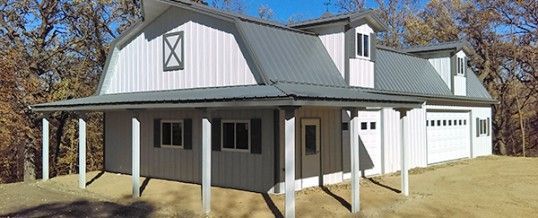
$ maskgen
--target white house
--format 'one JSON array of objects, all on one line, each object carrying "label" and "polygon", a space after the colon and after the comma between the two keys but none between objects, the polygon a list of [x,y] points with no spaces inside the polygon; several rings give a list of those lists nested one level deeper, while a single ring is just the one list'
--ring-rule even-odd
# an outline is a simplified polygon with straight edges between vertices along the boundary
[{"label": "white house", "polygon": [[[105,145],[105,167],[107,171],[131,174],[133,181],[133,196],[139,196],[139,176],[145,176],[201,184],[204,213],[210,211],[210,185],[260,192],[286,194],[286,216],[293,217],[295,205],[294,192],[303,188],[338,183],[350,178],[352,185],[352,213],[359,210],[359,177],[402,171],[402,194],[408,195],[408,169],[453,160],[491,154],[491,105],[495,103],[467,64],[467,54],[472,51],[463,43],[449,43],[432,46],[399,50],[376,45],[375,33],[385,31],[385,24],[370,10],[313,20],[288,26],[221,11],[202,5],[181,0],[143,0],[144,20],[114,41],[97,92],[91,97],[34,105],[32,110],[45,114],[52,111],[99,112],[104,113]],[[81,188],[85,188],[85,121],[81,116],[79,158]],[[43,120],[43,179],[48,179],[48,122],[46,116]]]}]

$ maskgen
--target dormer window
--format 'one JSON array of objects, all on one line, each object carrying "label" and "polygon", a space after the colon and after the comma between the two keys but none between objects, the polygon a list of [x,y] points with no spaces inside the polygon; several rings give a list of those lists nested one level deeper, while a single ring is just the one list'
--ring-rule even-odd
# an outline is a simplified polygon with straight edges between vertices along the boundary
[{"label": "dormer window", "polygon": [[369,39],[369,35],[361,34],[362,33],[357,33],[357,56],[364,57],[369,57]]},{"label": "dormer window", "polygon": [[465,74],[465,69],[466,65],[465,62],[465,58],[459,57],[457,59],[457,75],[464,76]]}]

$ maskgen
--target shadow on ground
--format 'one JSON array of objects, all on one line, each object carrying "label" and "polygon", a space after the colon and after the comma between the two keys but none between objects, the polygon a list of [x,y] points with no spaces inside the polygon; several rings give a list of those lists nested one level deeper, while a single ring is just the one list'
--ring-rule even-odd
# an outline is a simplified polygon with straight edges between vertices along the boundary
[{"label": "shadow on ground", "polygon": [[108,202],[92,202],[84,200],[62,203],[55,203],[45,204],[20,210],[12,213],[0,215],[0,217],[149,217],[154,210],[154,207],[145,202],[135,202],[128,205],[124,205]]}]

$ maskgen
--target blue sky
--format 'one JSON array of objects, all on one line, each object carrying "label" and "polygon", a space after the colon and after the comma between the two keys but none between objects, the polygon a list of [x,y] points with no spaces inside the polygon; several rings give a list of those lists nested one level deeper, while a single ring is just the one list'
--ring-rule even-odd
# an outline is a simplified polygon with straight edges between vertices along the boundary
[{"label": "blue sky", "polygon": [[[274,19],[282,22],[286,22],[290,16],[295,16],[299,15],[305,19],[317,18],[318,17],[325,12],[327,8],[324,4],[328,0],[242,0],[247,9],[247,14],[253,16],[257,16],[257,10],[260,5],[266,5],[273,9],[274,13]],[[377,8],[377,5],[374,0],[366,0],[366,8]],[[331,5],[328,9],[333,13],[337,13],[338,9]],[[428,0],[417,0],[421,6]],[[337,0],[332,0],[333,3]]]}]

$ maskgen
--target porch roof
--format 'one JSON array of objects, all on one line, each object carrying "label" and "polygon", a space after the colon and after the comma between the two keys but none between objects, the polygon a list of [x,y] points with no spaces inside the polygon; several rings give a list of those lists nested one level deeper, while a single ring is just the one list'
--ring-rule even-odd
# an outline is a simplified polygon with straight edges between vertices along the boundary
[{"label": "porch roof", "polygon": [[201,88],[175,90],[96,95],[86,97],[32,105],[32,110],[38,112],[67,111],[99,111],[133,109],[181,108],[228,107],[257,107],[264,106],[268,107],[289,106],[322,106],[345,107],[395,107],[414,108],[421,107],[423,101],[415,97],[388,95],[345,87],[336,87],[294,83],[276,83],[272,85],[255,85]]}]

